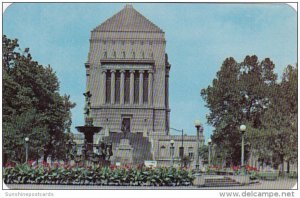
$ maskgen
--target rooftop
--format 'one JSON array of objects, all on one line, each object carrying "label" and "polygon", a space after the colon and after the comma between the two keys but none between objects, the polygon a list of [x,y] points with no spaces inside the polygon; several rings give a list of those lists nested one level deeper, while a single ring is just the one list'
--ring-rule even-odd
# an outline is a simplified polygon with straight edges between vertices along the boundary
[{"label": "rooftop", "polygon": [[145,17],[135,10],[132,5],[126,5],[123,9],[100,25],[96,27],[93,31],[108,32],[156,32],[163,33],[163,32],[160,28],[150,21]]}]

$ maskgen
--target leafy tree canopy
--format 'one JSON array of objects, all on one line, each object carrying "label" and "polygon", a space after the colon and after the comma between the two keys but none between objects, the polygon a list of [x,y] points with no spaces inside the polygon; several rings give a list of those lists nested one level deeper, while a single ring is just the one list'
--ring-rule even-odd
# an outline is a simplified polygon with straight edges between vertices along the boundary
[{"label": "leafy tree canopy", "polygon": [[[2,101],[3,107],[3,119],[4,149],[5,160],[20,161],[24,161],[24,138],[29,136],[30,142],[29,153],[31,158],[39,157],[43,152],[46,156],[51,154],[58,158],[62,158],[64,151],[64,143],[65,131],[70,131],[71,119],[71,109],[76,105],[70,101],[70,96],[66,95],[61,96],[59,93],[59,82],[55,73],[49,65],[45,67],[33,60],[28,48],[21,50],[17,39],[10,39],[3,35],[3,63],[2,67],[3,77],[3,97]],[[54,147],[53,142],[57,142]],[[54,140],[51,144],[50,139]]]},{"label": "leafy tree canopy", "polygon": [[[262,155],[267,150],[278,154],[284,152],[283,148],[275,151],[273,147],[279,148],[281,146],[274,146],[276,142],[284,143],[293,141],[289,139],[282,139],[287,131],[292,130],[291,123],[292,119],[296,127],[297,110],[297,68],[290,66],[287,67],[281,82],[277,82],[277,75],[274,71],[275,65],[268,57],[260,62],[255,55],[246,57],[241,63],[236,62],[234,58],[226,58],[211,85],[206,88],[201,90],[201,95],[207,104],[206,106],[210,109],[210,113],[207,117],[209,124],[215,127],[212,138],[213,142],[223,149],[229,161],[235,164],[240,164],[241,148],[241,135],[238,127],[242,124],[247,124],[246,143],[246,156],[255,149],[260,149]],[[274,135],[276,127],[280,136]],[[294,139],[295,135],[288,135],[288,138]]]}]

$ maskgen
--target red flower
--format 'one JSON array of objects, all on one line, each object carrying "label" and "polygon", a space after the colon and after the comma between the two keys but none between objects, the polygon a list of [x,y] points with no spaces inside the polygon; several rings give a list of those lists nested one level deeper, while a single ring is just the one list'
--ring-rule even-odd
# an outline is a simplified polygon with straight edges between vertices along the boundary
[{"label": "red flower", "polygon": [[115,165],[111,165],[108,167],[112,170],[114,170],[118,167]]},{"label": "red flower", "polygon": [[234,171],[238,171],[240,168],[240,166],[233,166],[230,168]]},{"label": "red flower", "polygon": [[255,167],[249,166],[251,165],[246,165],[245,167],[247,171],[257,171],[259,170]]},{"label": "red flower", "polygon": [[131,169],[130,165],[125,164],[127,165],[124,166],[124,169],[129,170]]},{"label": "red flower", "polygon": [[44,167],[50,167],[49,163],[45,162],[47,161],[43,161],[41,162]]},{"label": "red flower", "polygon": [[29,160],[28,163],[29,167],[30,165],[31,167],[34,162],[34,160]]},{"label": "red flower", "polygon": [[59,163],[56,162],[52,165],[56,168],[58,168],[59,167]]},{"label": "red flower", "polygon": [[7,162],[5,165],[5,167],[15,167],[16,164],[13,162]]}]

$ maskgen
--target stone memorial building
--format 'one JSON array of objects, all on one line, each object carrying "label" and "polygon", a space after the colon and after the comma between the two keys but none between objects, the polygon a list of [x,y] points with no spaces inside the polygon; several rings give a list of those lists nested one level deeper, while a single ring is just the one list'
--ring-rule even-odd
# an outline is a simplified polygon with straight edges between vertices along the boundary
[{"label": "stone memorial building", "polygon": [[[170,154],[170,141],[174,139],[174,156],[175,162],[179,160],[179,147],[183,144],[185,156],[189,156],[191,160],[191,165],[195,163],[195,155],[197,148],[196,136],[178,135],[170,135],[169,78],[169,74],[171,66],[168,60],[168,56],[165,50],[166,46],[165,33],[158,27],[138,12],[130,5],[126,5],[122,10],[107,20],[91,31],[90,46],[87,63],[85,64],[86,72],[86,89],[91,92],[91,111],[95,126],[99,126],[104,127],[102,131],[93,138],[95,144],[99,141],[111,141],[113,145],[113,163],[119,162],[133,164],[141,163],[147,160],[157,161],[158,165],[170,165],[172,158]],[[204,139],[203,134],[200,134],[200,145],[203,145]],[[77,139],[82,138],[77,135]]]}]

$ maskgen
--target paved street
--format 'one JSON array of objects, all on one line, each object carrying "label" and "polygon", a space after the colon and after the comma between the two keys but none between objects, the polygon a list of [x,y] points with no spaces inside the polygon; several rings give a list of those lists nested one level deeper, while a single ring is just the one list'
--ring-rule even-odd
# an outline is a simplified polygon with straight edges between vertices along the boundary
[{"label": "paved street", "polygon": [[8,188],[13,189],[26,189],[30,190],[35,189],[40,190],[44,189],[45,190],[62,190],[67,189],[72,190],[107,190],[111,189],[122,190],[138,190],[136,189],[143,190],[197,190],[214,190],[239,189],[258,190],[262,189],[277,190],[282,189],[286,190],[296,188],[297,190],[297,180],[295,179],[280,179],[276,181],[262,181],[259,183],[249,185],[245,186],[223,187],[199,187],[195,186],[179,187],[163,187],[143,186],[145,187],[137,186],[138,187],[130,186],[89,186],[67,185],[18,185],[14,184],[8,185]]}]

